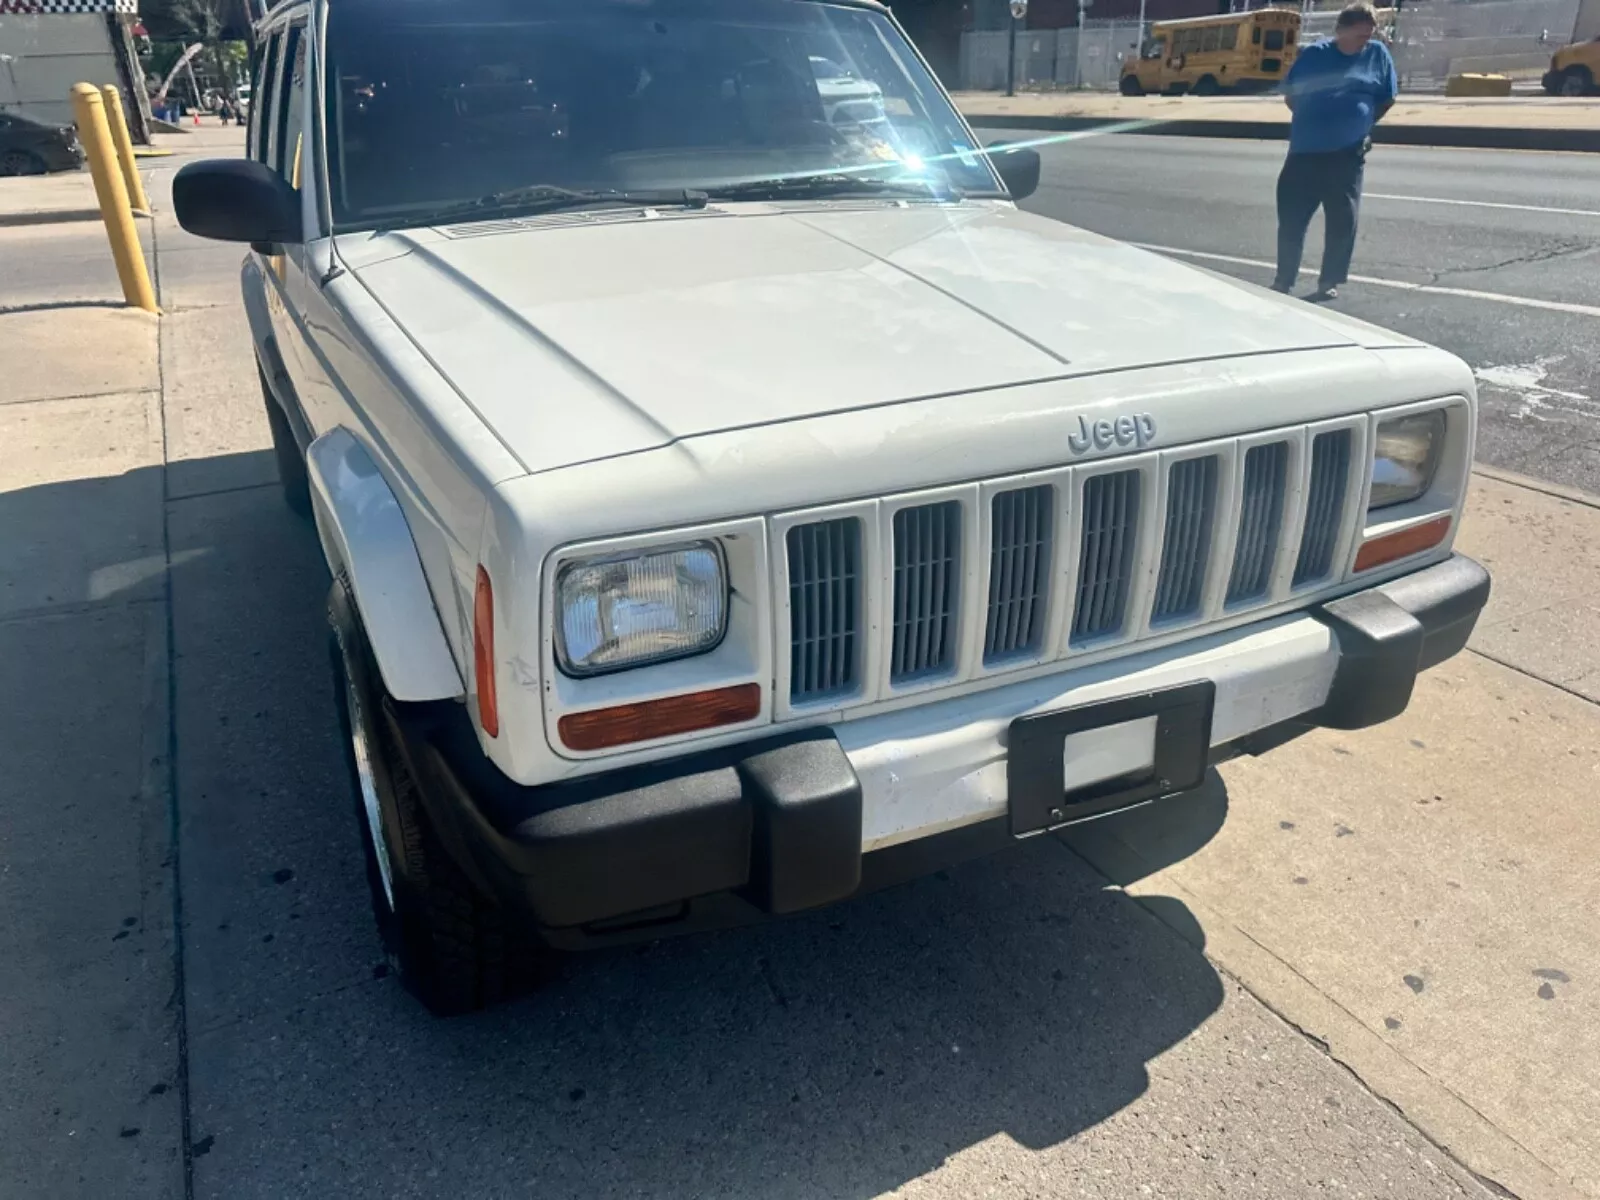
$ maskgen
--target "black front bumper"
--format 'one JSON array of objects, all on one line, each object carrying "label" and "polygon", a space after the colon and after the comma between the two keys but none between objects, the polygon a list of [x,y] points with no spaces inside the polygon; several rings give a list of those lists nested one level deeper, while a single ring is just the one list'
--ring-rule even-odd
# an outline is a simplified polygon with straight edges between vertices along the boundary
[{"label": "black front bumper", "polygon": [[[527,788],[512,783],[483,756],[459,705],[391,706],[405,755],[430,817],[454,857],[484,890],[530,918],[557,945],[582,945],[663,932],[720,926],[815,907],[1005,844],[1010,838],[1006,820],[988,821],[958,834],[862,855],[862,788],[832,731],[822,727],[561,785]],[[1406,709],[1417,674],[1462,650],[1489,595],[1490,577],[1479,564],[1459,554],[1440,564],[1311,610],[1337,637],[1341,658],[1324,705],[1281,728],[1251,734],[1239,748],[1256,753],[1313,726],[1353,730],[1391,719]]]}]

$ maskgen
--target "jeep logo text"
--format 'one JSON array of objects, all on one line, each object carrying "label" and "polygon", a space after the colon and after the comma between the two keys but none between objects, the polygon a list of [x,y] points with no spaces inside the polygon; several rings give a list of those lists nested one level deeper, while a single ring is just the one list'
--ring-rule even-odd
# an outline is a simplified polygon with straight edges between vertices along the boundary
[{"label": "jeep logo text", "polygon": [[1069,448],[1074,455],[1081,455],[1090,449],[1107,450],[1114,446],[1143,448],[1154,441],[1156,431],[1153,416],[1147,413],[1120,416],[1113,420],[1103,419],[1090,423],[1080,415],[1078,433],[1068,435]]}]

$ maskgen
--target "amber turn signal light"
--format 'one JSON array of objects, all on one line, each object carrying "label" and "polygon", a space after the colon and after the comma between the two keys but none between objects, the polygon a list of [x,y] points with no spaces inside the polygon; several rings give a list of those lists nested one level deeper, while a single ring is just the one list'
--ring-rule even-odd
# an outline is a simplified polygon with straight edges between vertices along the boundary
[{"label": "amber turn signal light", "polygon": [[562,744],[575,751],[595,751],[749,721],[758,716],[761,708],[761,685],[750,683],[562,716],[557,725]]},{"label": "amber turn signal light", "polygon": [[1354,569],[1358,573],[1411,556],[1436,546],[1444,540],[1451,526],[1451,517],[1445,516],[1389,534],[1375,538],[1364,543],[1357,555]]},{"label": "amber turn signal light", "polygon": [[495,673],[493,598],[491,582],[484,567],[480,565],[477,570],[474,609],[474,667],[480,723],[485,734],[490,738],[498,737],[499,727]]}]

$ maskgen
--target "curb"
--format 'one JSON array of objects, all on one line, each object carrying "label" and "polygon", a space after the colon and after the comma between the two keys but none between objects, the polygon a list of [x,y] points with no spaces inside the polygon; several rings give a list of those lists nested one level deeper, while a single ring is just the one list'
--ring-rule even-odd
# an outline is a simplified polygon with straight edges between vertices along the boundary
[{"label": "curb", "polygon": [[99,220],[101,216],[99,208],[87,208],[85,209],[49,210],[15,213],[0,213],[0,227],[32,226],[49,224],[78,222]]},{"label": "curb", "polygon": [[1510,486],[1537,493],[1582,506],[1600,510],[1600,497],[1582,490],[1541,480],[1525,475],[1475,462],[1472,467],[1472,474]]},{"label": "curb", "polygon": [[[1157,120],[1099,117],[1045,116],[1030,114],[963,113],[974,128],[1005,128],[1047,132],[1112,132],[1130,134],[1285,141],[1288,136],[1288,122],[1201,119]],[[1600,129],[1505,128],[1474,126],[1420,125],[1379,125],[1374,133],[1374,143],[1391,145],[1600,153]]]}]

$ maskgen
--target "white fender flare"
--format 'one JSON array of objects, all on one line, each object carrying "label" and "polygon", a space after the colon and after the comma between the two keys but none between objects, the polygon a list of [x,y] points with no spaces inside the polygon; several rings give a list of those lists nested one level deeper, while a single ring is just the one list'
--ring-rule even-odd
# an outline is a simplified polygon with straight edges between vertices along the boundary
[{"label": "white fender flare", "polygon": [[445,636],[402,508],[366,450],[346,429],[334,428],[314,440],[307,452],[307,466],[316,523],[331,569],[345,573],[386,689],[396,700],[414,702],[458,698],[464,694],[463,682]]}]

